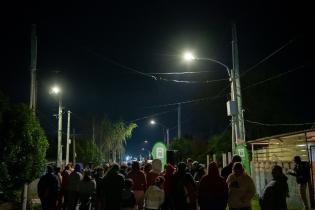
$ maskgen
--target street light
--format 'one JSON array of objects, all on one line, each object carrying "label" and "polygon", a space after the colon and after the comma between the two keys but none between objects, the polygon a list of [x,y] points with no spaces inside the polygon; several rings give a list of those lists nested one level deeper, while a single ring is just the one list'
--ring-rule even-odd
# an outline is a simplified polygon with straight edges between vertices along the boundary
[{"label": "street light", "polygon": [[[150,124],[153,125],[160,125],[166,133],[166,143],[168,149],[169,146],[169,128],[167,127],[163,124],[159,122],[157,122],[154,120],[150,120]],[[165,142],[165,133],[164,135],[164,144]]]},{"label": "street light", "polygon": [[62,150],[61,146],[62,138],[62,102],[61,91],[60,87],[59,87],[55,85],[51,89],[51,94],[58,96],[59,105],[58,110],[58,135],[57,152],[57,159],[56,164],[57,162],[57,167],[61,167],[62,163]]},{"label": "street light", "polygon": [[[235,71],[227,66],[227,65],[218,60],[210,58],[196,57],[190,52],[185,52],[183,55],[183,59],[187,62],[191,62],[196,60],[207,61],[213,62],[220,65],[224,67],[228,75],[230,83],[231,93],[231,100],[227,102],[227,106],[228,116],[232,116],[232,151],[234,154],[235,148],[235,143],[242,143],[245,139],[245,135],[244,124],[242,108],[241,101],[241,95],[240,90],[237,89],[237,84]],[[241,113],[238,112],[238,110],[241,110]],[[239,76],[237,79],[239,80]],[[239,96],[239,100],[237,99]]]}]

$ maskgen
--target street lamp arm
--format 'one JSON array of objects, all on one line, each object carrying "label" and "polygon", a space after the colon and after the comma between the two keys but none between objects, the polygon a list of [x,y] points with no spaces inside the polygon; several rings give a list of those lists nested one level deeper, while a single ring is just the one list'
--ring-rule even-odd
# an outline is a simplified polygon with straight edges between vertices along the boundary
[{"label": "street lamp arm", "polygon": [[207,58],[194,58],[197,60],[202,60],[214,62],[224,67],[226,70],[228,74],[229,78],[231,78],[231,72],[229,67],[225,64],[220,61],[216,60],[217,59]]}]

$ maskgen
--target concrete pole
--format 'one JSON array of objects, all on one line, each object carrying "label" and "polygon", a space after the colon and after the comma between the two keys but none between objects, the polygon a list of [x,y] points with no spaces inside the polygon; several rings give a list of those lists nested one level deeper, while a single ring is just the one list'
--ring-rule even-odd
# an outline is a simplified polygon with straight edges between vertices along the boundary
[{"label": "concrete pole", "polygon": [[[32,24],[31,33],[31,53],[30,72],[31,76],[30,95],[30,102],[29,106],[32,111],[35,116],[36,114],[36,89],[37,91],[36,84],[36,79],[37,59],[37,42],[36,29],[36,25],[34,24]],[[27,206],[28,190],[28,183],[24,183],[22,201],[22,210],[26,210]]]},{"label": "concrete pole", "polygon": [[62,150],[61,146],[62,140],[62,100],[60,94],[59,97],[59,101],[58,118],[58,136],[57,153],[57,167],[61,167],[62,165]]},{"label": "concrete pole", "polygon": [[76,162],[76,158],[75,143],[75,129],[73,129],[72,143],[73,147],[73,166],[74,166]]},{"label": "concrete pole", "polygon": [[169,139],[169,128],[166,128],[166,139],[167,149],[169,149],[169,142],[170,144]]},{"label": "concrete pole", "polygon": [[68,114],[67,129],[67,138],[66,142],[67,140],[66,145],[66,166],[69,162],[69,155],[70,139],[70,116],[71,112],[69,111],[68,110]]},{"label": "concrete pole", "polygon": [[181,137],[181,105],[179,102],[178,107],[178,139],[182,138]]},{"label": "concrete pole", "polygon": [[238,46],[237,41],[237,35],[236,26],[235,22],[232,26],[232,47],[233,67],[233,79],[234,87],[233,85],[234,91],[234,96],[237,103],[237,111],[236,122],[237,130],[236,143],[238,144],[245,143],[245,134],[244,121],[242,103],[241,85],[240,81],[239,66]]}]

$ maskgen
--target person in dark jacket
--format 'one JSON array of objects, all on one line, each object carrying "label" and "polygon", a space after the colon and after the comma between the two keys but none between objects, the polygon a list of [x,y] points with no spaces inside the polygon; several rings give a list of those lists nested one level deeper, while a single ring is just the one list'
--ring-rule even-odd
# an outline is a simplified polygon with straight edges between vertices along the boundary
[{"label": "person in dark jacket", "polygon": [[208,167],[208,174],[202,177],[199,184],[199,190],[198,201],[200,206],[200,210],[225,210],[227,205],[228,197],[228,188],[227,184],[225,180],[222,176],[219,175],[219,172],[217,164],[215,162],[211,162]]},{"label": "person in dark jacket", "polygon": [[107,174],[104,178],[103,186],[105,201],[105,209],[108,210],[120,210],[121,204],[121,197],[122,191],[124,187],[124,177],[123,175],[119,173],[119,165],[115,163],[114,163],[109,170]]},{"label": "person in dark jacket", "polygon": [[299,186],[300,195],[304,205],[304,210],[309,210],[309,208],[306,191],[307,189],[307,184],[309,179],[310,169],[309,163],[301,160],[300,156],[295,156],[294,158],[295,166],[292,172],[287,173],[296,177],[296,181]]},{"label": "person in dark jacket", "polygon": [[124,188],[122,192],[121,199],[121,204],[122,210],[134,210],[136,205],[136,202],[134,193],[132,189],[133,185],[133,183],[132,179],[128,178],[126,179],[125,180],[125,184]]},{"label": "person in dark jacket", "polygon": [[53,167],[49,166],[47,166],[47,170],[46,174],[41,177],[40,179],[37,187],[38,195],[40,199],[42,207],[42,210],[54,210],[57,208],[58,202],[58,196],[60,189],[60,185],[58,179],[58,178],[53,172]]},{"label": "person in dark jacket", "polygon": [[87,168],[84,172],[83,180],[79,183],[78,187],[78,191],[80,203],[80,210],[90,210],[92,209],[92,205],[95,199],[96,189],[96,183],[94,179],[92,177],[91,171],[88,169]]},{"label": "person in dark jacket", "polygon": [[241,157],[238,155],[234,155],[232,159],[231,163],[230,163],[222,169],[221,174],[221,176],[225,178],[226,180],[231,173],[232,173],[232,169],[235,162],[241,162]]},{"label": "person in dark jacket", "polygon": [[82,173],[82,169],[80,164],[76,164],[74,169],[71,173],[68,180],[68,205],[67,209],[70,210],[76,210],[79,200],[78,190],[78,186],[81,181],[83,178]]},{"label": "person in dark jacket", "polygon": [[186,165],[183,161],[178,164],[177,170],[173,177],[172,181],[172,185],[171,196],[173,200],[174,205],[174,209],[179,210],[196,210],[197,194],[197,190],[196,185],[193,178],[189,172],[186,172]]},{"label": "person in dark jacket", "polygon": [[288,178],[284,175],[282,171],[282,167],[281,167],[277,165],[272,168],[272,175],[273,179],[267,184],[263,192],[259,202],[261,207],[261,210],[287,210],[286,198],[288,197],[288,193],[289,191],[287,181]]}]

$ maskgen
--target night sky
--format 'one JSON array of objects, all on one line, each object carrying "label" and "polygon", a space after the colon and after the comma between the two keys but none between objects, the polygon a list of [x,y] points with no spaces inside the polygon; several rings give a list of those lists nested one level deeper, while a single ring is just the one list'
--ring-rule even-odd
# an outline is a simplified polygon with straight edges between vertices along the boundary
[{"label": "night sky", "polygon": [[[183,62],[180,56],[185,49],[192,49],[198,56],[217,59],[232,67],[231,42],[231,25],[233,21],[237,24],[241,81],[246,120],[267,124],[311,123],[315,121],[314,100],[314,65],[315,57],[313,5],[304,3],[291,4],[285,1],[277,4],[266,1],[243,1],[239,3],[227,1],[168,1],[121,1],[98,3],[85,2],[39,4],[33,3],[21,5],[7,5],[3,7],[1,30],[1,47],[4,55],[1,68],[0,89],[13,102],[28,102],[30,81],[29,71],[30,59],[30,30],[32,22],[37,24],[38,48],[38,114],[48,136],[56,135],[57,121],[53,116],[57,111],[57,101],[49,94],[49,87],[55,83],[61,84],[64,90],[63,101],[66,109],[73,111],[72,124],[78,134],[90,134],[92,118],[107,115],[110,119],[130,121],[159,113],[153,118],[169,127],[171,139],[177,136],[177,111],[173,103],[193,101],[182,105],[182,134],[206,140],[213,134],[229,130],[230,119],[226,114],[226,102],[229,97],[228,80],[204,84],[204,80],[228,79],[225,69],[213,63],[201,61],[188,65]],[[161,128],[149,126],[148,118],[136,121],[138,127],[127,145],[127,154],[138,154],[144,145],[144,140],[148,140],[150,146],[163,137]],[[247,140],[283,132],[300,130],[310,128],[310,124],[291,126],[275,126],[259,125],[246,121]],[[203,73],[180,75],[158,75],[165,79],[201,81],[195,84],[186,84],[154,79],[148,74],[159,72],[182,72],[185,71],[203,71]],[[135,70],[146,74],[138,74]]]}]

